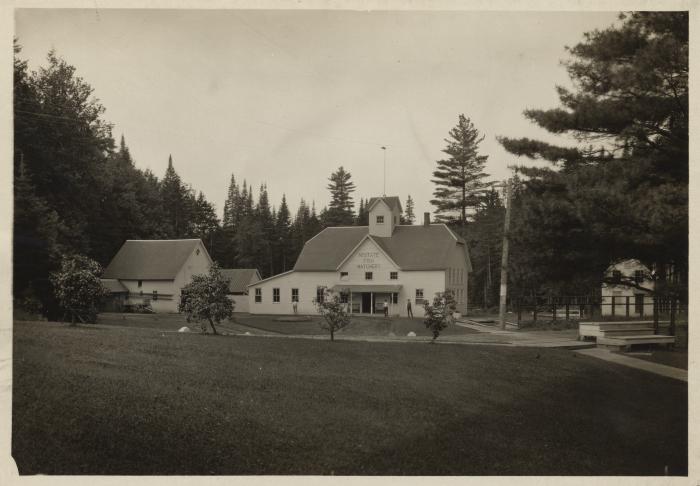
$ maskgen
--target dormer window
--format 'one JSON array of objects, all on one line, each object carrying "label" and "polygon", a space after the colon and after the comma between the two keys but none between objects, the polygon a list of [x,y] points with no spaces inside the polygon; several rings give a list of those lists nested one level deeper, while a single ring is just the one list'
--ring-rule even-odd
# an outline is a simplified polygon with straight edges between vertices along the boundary
[{"label": "dormer window", "polygon": [[379,224],[383,224],[384,222],[384,217],[383,215],[380,215],[376,216],[376,223]]}]

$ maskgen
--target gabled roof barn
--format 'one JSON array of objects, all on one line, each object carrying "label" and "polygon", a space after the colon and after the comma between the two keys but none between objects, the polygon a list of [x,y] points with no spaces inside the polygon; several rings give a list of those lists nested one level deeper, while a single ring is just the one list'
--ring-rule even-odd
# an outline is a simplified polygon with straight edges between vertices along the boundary
[{"label": "gabled roof barn", "polygon": [[108,279],[133,280],[174,280],[189,257],[200,244],[204,250],[205,256],[212,261],[200,239],[182,239],[180,240],[127,240],[122,246],[104,271],[103,278]]}]

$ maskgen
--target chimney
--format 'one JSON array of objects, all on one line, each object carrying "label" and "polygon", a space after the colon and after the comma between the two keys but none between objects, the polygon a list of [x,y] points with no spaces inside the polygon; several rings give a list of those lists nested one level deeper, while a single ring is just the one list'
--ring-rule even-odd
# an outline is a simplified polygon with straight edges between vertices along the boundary
[{"label": "chimney", "polygon": [[430,224],[430,214],[429,212],[425,212],[424,215],[424,226],[429,226]]}]

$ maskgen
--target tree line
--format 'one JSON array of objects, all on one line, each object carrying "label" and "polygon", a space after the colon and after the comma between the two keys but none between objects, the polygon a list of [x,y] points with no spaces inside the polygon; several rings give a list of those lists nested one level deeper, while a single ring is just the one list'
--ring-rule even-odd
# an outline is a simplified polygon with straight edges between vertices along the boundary
[{"label": "tree line", "polygon": [[[637,258],[652,267],[662,289],[687,300],[688,254],[688,12],[637,12],[621,15],[617,25],[587,33],[579,44],[567,49],[569,59],[564,63],[574,89],[557,88],[561,106],[553,109],[528,109],[523,115],[551,133],[573,136],[577,146],[560,146],[527,138],[497,137],[504,148],[516,157],[547,162],[549,166],[514,165],[509,283],[512,295],[579,294],[598,291],[607,266],[624,258]],[[257,267],[264,277],[291,269],[306,241],[327,226],[368,225],[368,200],[352,198],[356,190],[351,174],[340,166],[326,181],[331,203],[317,211],[315,202],[302,199],[294,213],[284,195],[277,206],[271,204],[265,182],[256,188],[232,174],[220,221],[212,203],[179,178],[171,157],[162,179],[135,166],[123,136],[117,145],[110,124],[103,119],[104,108],[93,96],[93,90],[68,63],[49,51],[46,66],[30,73],[16,43],[14,66],[14,296],[21,305],[40,303],[46,309],[52,308],[48,274],[57,268],[61,255],[76,253],[86,255],[105,265],[126,239],[201,238],[216,261],[224,268]],[[466,240],[473,268],[469,276],[468,296],[470,307],[494,305],[498,299],[501,248],[505,208],[503,197],[484,170],[488,158],[478,148],[484,138],[470,118],[460,114],[432,174],[436,220],[447,224]],[[415,222],[411,196],[404,202],[403,224]]]},{"label": "tree line", "polygon": [[[14,148],[13,295],[18,306],[57,316],[58,308],[52,293],[49,275],[59,269],[62,255],[86,255],[105,267],[126,239],[160,239],[201,238],[215,261],[223,268],[256,268],[266,277],[291,269],[306,241],[327,226],[367,225],[367,200],[361,198],[356,212],[353,197],[355,189],[351,174],[342,167],[332,172],[328,180],[330,203],[318,211],[314,201],[309,202],[302,198],[295,213],[291,212],[285,194],[277,207],[270,203],[266,183],[255,189],[244,180],[240,185],[232,174],[222,217],[218,217],[214,204],[179,177],[172,155],[162,179],[147,169],[137,169],[123,135],[116,143],[112,133],[113,126],[103,118],[105,108],[93,95],[93,88],[75,73],[75,68],[52,51],[48,52],[46,65],[30,73],[26,61],[20,58],[21,46],[15,41],[14,76]],[[414,221],[412,198],[408,197],[403,223]]]}]

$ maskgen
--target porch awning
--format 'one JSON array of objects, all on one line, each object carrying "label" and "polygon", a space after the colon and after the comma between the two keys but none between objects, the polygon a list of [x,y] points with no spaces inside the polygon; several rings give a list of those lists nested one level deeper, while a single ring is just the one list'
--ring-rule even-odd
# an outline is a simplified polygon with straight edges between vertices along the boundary
[{"label": "porch awning", "polygon": [[386,293],[398,293],[403,286],[399,284],[395,285],[345,285],[339,284],[334,286],[330,289],[335,292],[349,292],[358,293],[363,292]]}]

